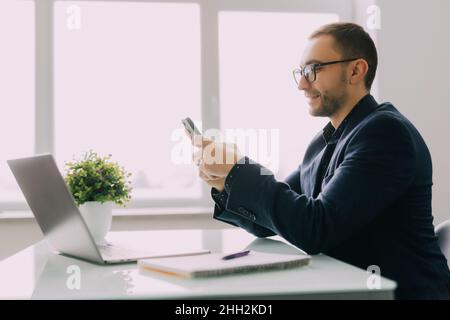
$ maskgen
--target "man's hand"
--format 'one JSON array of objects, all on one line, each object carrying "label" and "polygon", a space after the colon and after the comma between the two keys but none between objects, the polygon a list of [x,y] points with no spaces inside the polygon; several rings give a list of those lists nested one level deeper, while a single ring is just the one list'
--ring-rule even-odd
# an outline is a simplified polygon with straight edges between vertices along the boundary
[{"label": "man's hand", "polygon": [[207,176],[200,170],[199,169],[199,174],[200,178],[204,181],[210,186],[216,189],[220,192],[222,192],[224,189],[225,180],[226,178],[225,177],[221,178],[212,178]]},{"label": "man's hand", "polygon": [[224,190],[224,185],[226,177],[233,167],[242,157],[236,145],[216,142],[202,136],[195,136],[193,142],[194,145],[200,148],[194,155],[194,161],[199,167],[199,174],[200,178],[213,187],[220,191]]}]

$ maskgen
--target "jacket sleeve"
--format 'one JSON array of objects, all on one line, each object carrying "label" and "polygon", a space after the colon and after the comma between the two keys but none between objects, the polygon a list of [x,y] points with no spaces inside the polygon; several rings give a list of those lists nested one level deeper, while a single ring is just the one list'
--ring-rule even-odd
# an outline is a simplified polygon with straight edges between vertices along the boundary
[{"label": "jacket sleeve", "polygon": [[234,212],[229,211],[226,209],[224,210],[217,206],[216,203],[214,210],[214,219],[239,227],[256,236],[261,238],[276,235],[274,231],[259,225],[255,223],[251,220],[247,219],[248,218],[242,214],[244,213]]},{"label": "jacket sleeve", "polygon": [[300,169],[298,168],[285,179],[285,183],[287,183],[291,189],[295,192],[299,194],[303,193],[301,188],[300,175]]},{"label": "jacket sleeve", "polygon": [[[248,216],[249,212],[242,208],[238,208],[236,212],[227,211],[228,194],[226,190],[219,192],[213,188],[211,191],[211,196],[215,202],[214,215],[213,217],[218,220],[232,225],[240,227],[253,234],[258,237],[266,237],[275,235],[276,233],[272,230],[251,221],[253,216]],[[301,190],[300,183],[300,170],[298,169],[291,173],[285,181],[294,191],[298,192]],[[238,174],[237,168],[233,168],[232,173],[234,174]],[[227,178],[227,182],[231,181]],[[242,166],[241,168],[238,170],[242,170]]]},{"label": "jacket sleeve", "polygon": [[[409,132],[402,122],[391,117],[383,116],[374,119],[368,123],[353,136],[346,147],[343,160],[332,176],[326,178],[328,183],[316,199],[310,198],[296,192],[285,182],[276,181],[272,175],[260,175],[262,166],[258,164],[246,164],[238,173],[229,188],[227,207],[227,215],[231,217],[233,212],[248,212],[244,217],[256,224],[273,231],[294,245],[311,254],[315,254],[331,249],[370,222],[407,190],[413,179],[415,163],[415,147]],[[242,220],[235,221],[238,225],[242,225]]]}]

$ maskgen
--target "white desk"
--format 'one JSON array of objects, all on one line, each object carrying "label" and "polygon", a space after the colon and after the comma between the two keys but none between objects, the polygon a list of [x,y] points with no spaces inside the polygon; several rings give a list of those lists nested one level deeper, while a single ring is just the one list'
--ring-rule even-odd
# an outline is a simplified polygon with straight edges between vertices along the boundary
[{"label": "white desk", "polygon": [[[129,264],[102,266],[79,260],[53,254],[44,240],[16,254],[0,263],[0,299],[231,299],[392,299],[396,283],[381,277],[381,289],[368,289],[366,284],[369,274],[365,271],[324,255],[315,255],[308,266],[282,271],[271,271],[240,275],[233,275],[207,279],[184,279],[140,271],[135,263]],[[249,246],[253,250],[283,253],[300,253],[297,249],[278,236],[263,239],[259,239],[242,230],[236,229],[225,229],[221,230],[178,230],[126,232],[116,232],[108,235],[109,240],[138,249],[165,243],[167,247],[205,248],[215,252],[234,252]],[[80,267],[80,289],[68,289],[67,280],[72,275],[66,272],[71,264]]]}]

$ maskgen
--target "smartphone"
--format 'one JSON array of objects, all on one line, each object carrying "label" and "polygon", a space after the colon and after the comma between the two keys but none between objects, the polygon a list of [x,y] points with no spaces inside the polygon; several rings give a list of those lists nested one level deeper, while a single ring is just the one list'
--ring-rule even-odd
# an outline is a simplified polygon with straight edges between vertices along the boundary
[{"label": "smartphone", "polygon": [[194,135],[201,135],[201,133],[195,125],[191,118],[188,117],[184,119],[183,118],[182,122],[185,128],[189,134],[192,140],[194,137]]}]

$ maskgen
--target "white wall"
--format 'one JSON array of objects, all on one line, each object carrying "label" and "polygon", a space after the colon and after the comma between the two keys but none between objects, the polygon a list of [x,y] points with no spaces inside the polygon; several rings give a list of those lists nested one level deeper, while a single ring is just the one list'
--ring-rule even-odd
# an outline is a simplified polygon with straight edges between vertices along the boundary
[{"label": "white wall", "polygon": [[433,163],[433,210],[436,224],[450,218],[450,112],[450,21],[449,17],[450,9],[450,1],[446,0],[395,0],[378,0],[377,4],[381,10],[381,30],[377,31],[379,59],[378,80],[379,101],[391,101],[400,111],[411,120],[422,134],[431,152]]}]

